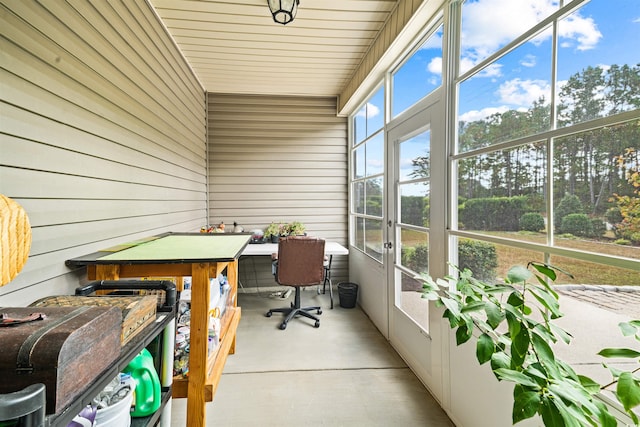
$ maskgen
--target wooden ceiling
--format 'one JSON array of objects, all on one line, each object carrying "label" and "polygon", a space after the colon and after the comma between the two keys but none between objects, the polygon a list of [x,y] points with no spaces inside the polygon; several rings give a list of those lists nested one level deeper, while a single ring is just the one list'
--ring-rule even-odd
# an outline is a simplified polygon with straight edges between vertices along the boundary
[{"label": "wooden ceiling", "polygon": [[337,96],[344,88],[399,0],[301,0],[295,20],[286,26],[273,22],[266,0],[149,0],[207,91],[221,93],[311,96]]}]

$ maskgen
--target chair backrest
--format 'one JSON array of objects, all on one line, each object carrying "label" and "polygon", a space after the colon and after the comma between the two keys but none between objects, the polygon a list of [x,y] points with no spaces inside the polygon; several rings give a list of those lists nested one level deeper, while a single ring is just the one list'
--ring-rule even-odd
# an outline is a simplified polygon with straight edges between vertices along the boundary
[{"label": "chair backrest", "polygon": [[290,237],[280,238],[278,245],[278,265],[276,273],[276,281],[282,285],[297,286],[313,285],[322,283],[324,279],[324,253],[325,241],[322,239],[304,236],[288,236]]}]

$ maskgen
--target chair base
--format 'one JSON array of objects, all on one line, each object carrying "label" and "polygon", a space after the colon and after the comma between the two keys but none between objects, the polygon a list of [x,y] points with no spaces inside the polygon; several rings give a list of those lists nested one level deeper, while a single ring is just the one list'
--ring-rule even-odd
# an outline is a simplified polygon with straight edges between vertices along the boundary
[{"label": "chair base", "polygon": [[322,314],[321,306],[301,307],[300,302],[300,287],[295,287],[295,294],[294,301],[290,307],[270,309],[266,314],[266,317],[271,317],[275,311],[287,315],[279,327],[281,330],[285,330],[289,321],[297,316],[302,316],[315,320],[314,328],[320,328],[320,319],[309,312],[310,311],[316,310],[318,315]]}]

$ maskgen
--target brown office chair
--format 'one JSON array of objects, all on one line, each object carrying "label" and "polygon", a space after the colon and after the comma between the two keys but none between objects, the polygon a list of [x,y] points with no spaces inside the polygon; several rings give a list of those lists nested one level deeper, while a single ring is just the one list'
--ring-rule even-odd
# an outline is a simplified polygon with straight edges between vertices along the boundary
[{"label": "brown office chair", "polygon": [[270,318],[274,312],[284,313],[286,317],[280,325],[280,329],[284,330],[291,319],[300,315],[315,320],[315,328],[320,327],[320,319],[308,312],[316,310],[318,315],[323,314],[320,306],[306,307],[301,307],[300,298],[301,287],[323,284],[324,278],[324,252],[325,240],[303,236],[291,236],[279,239],[277,261],[275,261],[275,279],[278,284],[293,287],[295,291],[294,303],[290,307],[271,309],[265,315]]}]

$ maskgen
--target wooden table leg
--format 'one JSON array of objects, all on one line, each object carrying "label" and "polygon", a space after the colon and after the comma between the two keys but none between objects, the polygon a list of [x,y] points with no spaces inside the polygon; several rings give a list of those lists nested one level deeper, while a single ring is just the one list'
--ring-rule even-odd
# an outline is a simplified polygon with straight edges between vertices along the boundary
[{"label": "wooden table leg", "polygon": [[187,401],[187,426],[192,427],[204,427],[206,423],[205,390],[205,385],[207,377],[208,322],[209,303],[210,299],[209,270],[209,263],[192,263],[191,311],[190,334],[189,375]]},{"label": "wooden table leg", "polygon": [[[227,270],[227,280],[231,287],[231,291],[234,296],[233,306],[237,308],[237,300],[238,278],[238,268],[239,264],[238,259],[228,263]],[[229,354],[235,354],[236,340],[236,335],[234,334],[232,342],[229,350]]]}]

